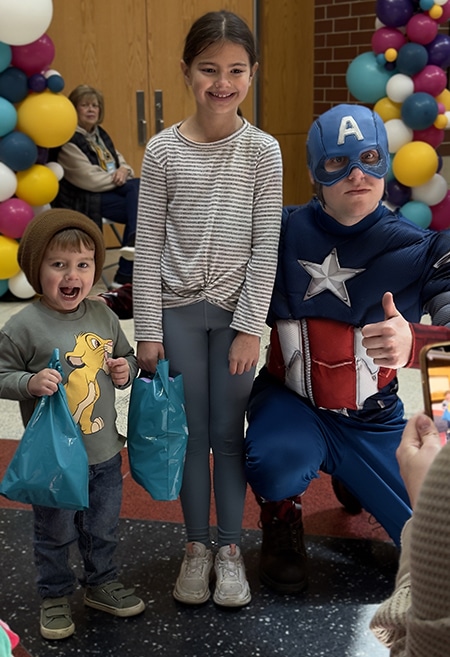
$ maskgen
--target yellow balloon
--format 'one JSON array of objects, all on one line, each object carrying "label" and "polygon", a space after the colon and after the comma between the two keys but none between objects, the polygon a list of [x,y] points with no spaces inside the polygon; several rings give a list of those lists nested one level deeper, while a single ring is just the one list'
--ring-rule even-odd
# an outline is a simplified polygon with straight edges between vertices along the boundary
[{"label": "yellow balloon", "polygon": [[448,119],[446,115],[444,114],[438,114],[438,115],[435,120],[433,125],[438,129],[444,129],[447,127]]},{"label": "yellow balloon", "polygon": [[59,188],[59,183],[57,178],[53,171],[44,165],[36,164],[26,170],[17,172],[16,174],[17,182],[16,196],[32,206],[41,206],[50,203],[57,195]]},{"label": "yellow balloon", "polygon": [[387,62],[393,62],[397,59],[398,53],[398,51],[394,48],[388,48],[385,52],[384,54]]},{"label": "yellow balloon", "polygon": [[446,89],[444,89],[439,95],[435,97],[435,99],[438,103],[442,103],[445,107],[446,111],[450,111],[450,90]]},{"label": "yellow balloon", "polygon": [[426,142],[418,141],[414,141],[406,144],[399,149],[394,157],[392,165],[392,170],[396,179],[401,183],[407,186],[414,187],[424,184],[430,180],[437,171],[439,165],[437,153],[433,147]]},{"label": "yellow balloon", "polygon": [[32,139],[36,145],[47,148],[57,147],[67,142],[74,134],[77,124],[77,115],[74,106],[63,94],[55,94],[46,89],[43,93],[31,93],[20,104],[17,109],[17,130],[24,133]]},{"label": "yellow balloon", "polygon": [[377,101],[373,108],[375,112],[377,112],[385,123],[389,120],[401,118],[401,103],[393,102],[390,98],[386,96]]},{"label": "yellow balloon", "polygon": [[17,260],[17,254],[19,245],[17,241],[11,238],[4,236],[0,236],[0,279],[8,279],[13,277],[20,272],[20,267]]},{"label": "yellow balloon", "polygon": [[443,12],[443,8],[436,4],[428,11],[430,17],[434,20],[438,20],[442,16]]}]

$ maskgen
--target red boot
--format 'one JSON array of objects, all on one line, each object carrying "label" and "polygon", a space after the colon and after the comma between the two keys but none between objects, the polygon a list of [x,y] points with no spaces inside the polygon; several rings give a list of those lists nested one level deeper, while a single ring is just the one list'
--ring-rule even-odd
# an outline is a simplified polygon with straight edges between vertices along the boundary
[{"label": "red boot", "polygon": [[303,538],[304,534],[300,496],[276,502],[265,502],[257,496],[257,500],[261,507],[261,526],[263,531],[259,573],[261,581],[270,588],[281,594],[297,593],[305,589],[307,585],[307,556]]}]

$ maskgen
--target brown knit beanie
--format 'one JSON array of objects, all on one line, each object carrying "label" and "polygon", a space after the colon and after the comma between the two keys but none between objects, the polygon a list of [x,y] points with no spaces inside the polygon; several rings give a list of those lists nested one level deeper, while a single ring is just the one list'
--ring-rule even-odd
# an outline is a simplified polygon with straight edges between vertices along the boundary
[{"label": "brown knit beanie", "polygon": [[79,229],[91,237],[95,245],[95,271],[94,284],[99,280],[102,273],[105,257],[105,247],[102,233],[95,222],[82,213],[68,209],[58,208],[46,210],[34,217],[27,226],[20,241],[18,252],[18,261],[30,284],[38,295],[43,293],[40,281],[40,269],[43,257],[50,240],[58,233],[67,229]]}]

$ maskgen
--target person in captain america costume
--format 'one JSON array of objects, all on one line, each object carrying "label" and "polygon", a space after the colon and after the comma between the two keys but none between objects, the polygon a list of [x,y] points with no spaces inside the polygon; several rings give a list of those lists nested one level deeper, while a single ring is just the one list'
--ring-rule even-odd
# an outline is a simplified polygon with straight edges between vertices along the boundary
[{"label": "person in captain america costume", "polygon": [[[278,269],[267,322],[271,328],[267,361],[255,380],[248,408],[248,428],[246,436],[246,475],[261,508],[262,543],[260,559],[260,577],[264,584],[281,593],[297,593],[307,586],[307,558],[303,535],[301,496],[320,470],[333,476],[384,528],[398,545],[402,528],[412,512],[395,456],[405,424],[403,405],[398,395],[397,368],[416,364],[419,346],[449,336],[450,316],[450,233],[422,229],[382,204],[389,165],[388,139],[382,119],[370,109],[359,105],[339,105],[321,115],[311,126],[307,140],[308,169],[317,194],[307,205],[284,207],[280,240]],[[425,312],[430,314],[434,325],[422,331],[418,323]]]}]

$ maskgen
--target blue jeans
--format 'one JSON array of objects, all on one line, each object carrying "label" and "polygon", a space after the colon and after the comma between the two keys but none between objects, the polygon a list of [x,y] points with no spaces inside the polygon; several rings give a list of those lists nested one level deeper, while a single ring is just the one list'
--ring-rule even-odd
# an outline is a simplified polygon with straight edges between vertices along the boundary
[{"label": "blue jeans", "polygon": [[[124,231],[122,241],[124,247],[134,240],[136,231],[137,213],[140,178],[134,178],[129,180],[123,185],[117,187],[113,190],[101,193],[101,210],[102,216],[117,223],[124,224]],[[119,258],[119,263],[118,274],[131,277],[133,269],[133,263],[123,258]]]},{"label": "blue jeans", "polygon": [[118,543],[117,531],[122,498],[121,453],[109,460],[89,467],[89,510],[77,511],[33,505],[34,519],[34,553],[37,570],[37,582],[38,592],[41,598],[51,598],[69,595],[75,590],[75,576],[69,564],[69,548],[73,543],[78,542],[78,547],[84,563],[84,577],[80,580],[82,585],[92,587],[117,579],[117,568],[112,560]]}]

